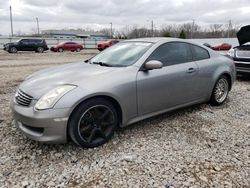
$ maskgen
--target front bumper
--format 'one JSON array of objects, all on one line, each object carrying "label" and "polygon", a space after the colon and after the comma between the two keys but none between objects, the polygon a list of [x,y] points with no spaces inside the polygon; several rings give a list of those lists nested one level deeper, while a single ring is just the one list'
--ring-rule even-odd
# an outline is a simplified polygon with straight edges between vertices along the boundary
[{"label": "front bumper", "polygon": [[237,74],[250,74],[250,62],[238,61],[234,61],[236,69]]},{"label": "front bumper", "polygon": [[57,52],[58,50],[56,48],[52,47],[51,46],[50,51]]},{"label": "front bumper", "polygon": [[17,128],[25,135],[29,138],[36,141],[47,143],[63,143],[67,142],[67,126],[68,118],[70,114],[71,110],[70,108],[57,109],[53,109],[38,111],[34,110],[33,105],[26,107],[16,104],[13,99],[11,103],[11,107]]}]

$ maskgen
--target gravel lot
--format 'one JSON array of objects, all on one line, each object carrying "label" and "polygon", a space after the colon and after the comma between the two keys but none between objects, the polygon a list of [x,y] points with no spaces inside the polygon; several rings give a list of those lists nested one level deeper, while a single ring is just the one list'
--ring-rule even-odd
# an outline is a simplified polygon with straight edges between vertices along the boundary
[{"label": "gravel lot", "polygon": [[51,66],[81,60],[93,55],[97,51],[89,50],[78,53],[26,53],[10,54],[0,51],[0,153],[0,187],[198,187],[250,187],[250,79],[241,79],[236,82],[226,104],[220,107],[215,107],[205,104],[180,110],[143,121],[118,131],[110,142],[101,147],[93,149],[83,149],[71,143],[63,145],[43,145],[25,138],[13,125],[11,113],[9,107],[10,98],[18,84],[27,76],[35,71]]}]

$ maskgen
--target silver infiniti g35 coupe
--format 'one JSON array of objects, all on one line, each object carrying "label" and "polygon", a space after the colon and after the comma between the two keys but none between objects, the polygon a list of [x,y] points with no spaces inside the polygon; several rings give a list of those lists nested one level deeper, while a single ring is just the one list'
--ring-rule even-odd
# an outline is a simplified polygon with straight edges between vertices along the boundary
[{"label": "silver infiniti g35 coupe", "polygon": [[235,78],[235,67],[232,60],[213,51],[206,47],[183,40],[171,38],[146,38],[123,41],[107,49],[90,59],[83,62],[75,63],[47,69],[35,73],[30,76],[19,86],[13,99],[11,105],[16,125],[27,137],[41,142],[54,143],[62,143],[72,139],[75,143],[84,147],[95,147],[103,144],[111,138],[117,127],[123,127],[149,117],[183,107],[199,103],[209,102],[213,105],[220,105],[226,100]]}]

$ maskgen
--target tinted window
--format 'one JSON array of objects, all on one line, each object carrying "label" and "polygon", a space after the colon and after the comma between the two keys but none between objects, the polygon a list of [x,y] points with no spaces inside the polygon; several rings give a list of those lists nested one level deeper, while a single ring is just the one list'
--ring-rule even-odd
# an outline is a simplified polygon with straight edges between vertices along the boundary
[{"label": "tinted window", "polygon": [[32,44],[37,43],[41,43],[42,40],[38,39],[22,39],[21,41],[25,44]]},{"label": "tinted window", "polygon": [[152,60],[156,60],[160,61],[165,65],[163,66],[168,66],[182,63],[189,62],[193,59],[192,58],[191,50],[188,44],[187,43],[179,42],[168,42],[170,43],[166,43],[157,48],[149,57],[147,61]]},{"label": "tinted window", "polygon": [[193,45],[190,46],[192,47],[193,59],[195,61],[197,61],[205,59],[209,59],[210,57],[209,52],[205,49],[201,47]]},{"label": "tinted window", "polygon": [[119,42],[120,41],[111,41],[112,44],[115,44]]},{"label": "tinted window", "polygon": [[33,39],[33,42],[37,43],[41,43],[43,41],[39,39]]},{"label": "tinted window", "polygon": [[25,43],[29,42],[29,40],[27,39],[23,39],[21,40],[20,41],[20,42]]}]

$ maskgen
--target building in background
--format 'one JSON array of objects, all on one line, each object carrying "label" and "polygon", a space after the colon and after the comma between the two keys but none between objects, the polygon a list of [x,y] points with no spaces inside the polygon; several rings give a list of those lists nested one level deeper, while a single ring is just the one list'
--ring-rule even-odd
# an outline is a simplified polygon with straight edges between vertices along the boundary
[{"label": "building in background", "polygon": [[79,29],[63,29],[61,30],[44,30],[43,29],[42,34],[44,37],[59,38],[73,38],[71,39],[77,38],[81,38],[98,39],[108,39],[110,36],[100,33],[96,32],[92,32]]}]

